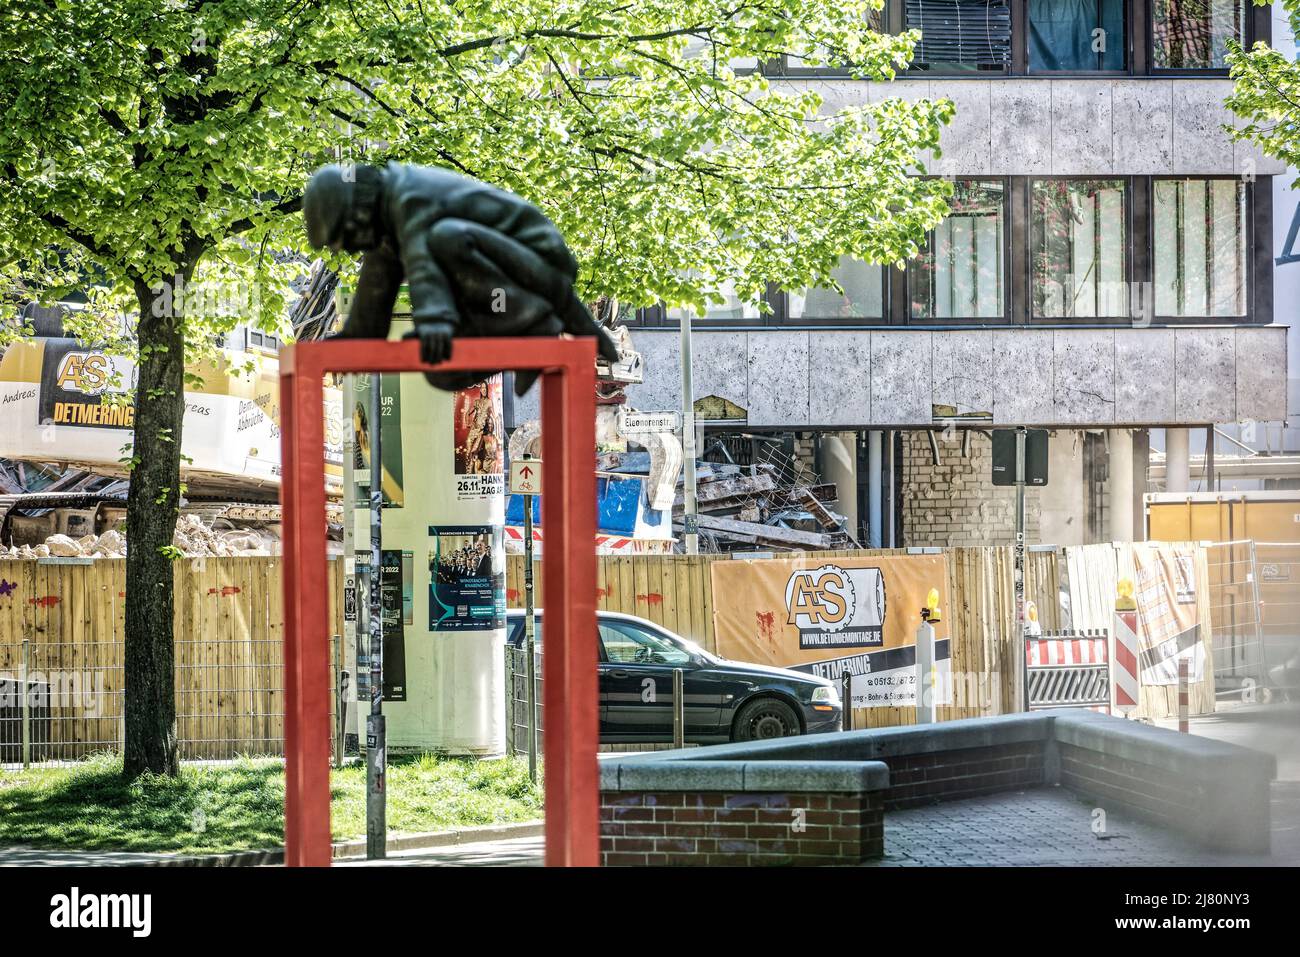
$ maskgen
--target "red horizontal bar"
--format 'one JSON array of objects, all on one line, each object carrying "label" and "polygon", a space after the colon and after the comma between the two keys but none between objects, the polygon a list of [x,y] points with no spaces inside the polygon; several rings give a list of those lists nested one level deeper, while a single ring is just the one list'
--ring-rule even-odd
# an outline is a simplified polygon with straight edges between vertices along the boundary
[{"label": "red horizontal bar", "polygon": [[375,339],[333,339],[305,342],[282,347],[279,357],[280,370],[290,374],[368,372],[457,371],[498,370],[503,369],[503,355],[509,355],[509,370],[538,370],[574,368],[576,343],[590,343],[592,362],[595,356],[595,340],[587,337],[576,340],[547,337],[503,337],[499,338],[457,338],[453,340],[451,358],[435,367],[420,362],[418,341],[412,340],[393,342]]}]

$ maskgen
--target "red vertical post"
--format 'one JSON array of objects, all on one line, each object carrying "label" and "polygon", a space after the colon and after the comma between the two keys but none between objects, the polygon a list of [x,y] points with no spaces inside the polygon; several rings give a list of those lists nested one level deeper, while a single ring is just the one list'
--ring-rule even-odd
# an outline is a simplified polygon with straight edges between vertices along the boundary
[{"label": "red vertical post", "polygon": [[598,734],[597,639],[595,608],[596,559],[595,417],[594,340],[582,340],[585,349],[573,349],[560,374],[547,373],[542,380],[543,495],[546,536],[543,558],[547,640],[543,661],[544,675],[546,830],[546,863],[550,866],[594,866],[600,864],[597,749]]},{"label": "red vertical post", "polygon": [[[470,340],[457,341],[454,358],[440,367],[449,371],[515,366],[542,371],[543,472],[548,540],[543,554],[545,606],[549,606],[544,667],[546,817],[546,860],[549,865],[588,866],[599,864],[597,635],[595,609],[596,566],[595,411],[594,340]],[[291,866],[328,866],[331,854],[329,817],[330,697],[328,610],[321,584],[327,571],[325,523],[323,373],[420,371],[417,342],[313,342],[285,348],[281,354],[283,561],[285,631],[286,863]]]},{"label": "red vertical post", "polygon": [[298,866],[303,843],[300,832],[302,787],[300,778],[301,752],[299,711],[301,681],[299,628],[293,596],[300,591],[298,572],[298,533],[301,522],[294,495],[294,482],[290,479],[297,473],[297,427],[293,397],[295,381],[295,349],[291,345],[281,351],[279,360],[280,380],[279,398],[281,436],[281,574],[283,594],[284,636],[283,654],[285,707],[284,736],[286,780],[285,825],[286,864]]},{"label": "red vertical post", "polygon": [[282,355],[281,402],[295,441],[287,444],[291,449],[288,463],[282,462],[286,538],[282,561],[286,620],[285,676],[286,708],[286,863],[292,866],[328,866],[330,861],[329,786],[330,745],[329,710],[330,677],[329,670],[328,611],[319,584],[327,580],[324,476],[321,468],[325,437],[321,369],[316,362],[304,361],[309,353],[290,348]]}]

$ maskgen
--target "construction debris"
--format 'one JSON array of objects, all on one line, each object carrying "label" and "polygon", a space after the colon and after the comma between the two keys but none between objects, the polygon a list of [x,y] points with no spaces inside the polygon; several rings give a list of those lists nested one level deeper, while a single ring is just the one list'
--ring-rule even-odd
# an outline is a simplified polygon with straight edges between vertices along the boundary
[{"label": "construction debris", "polygon": [[[216,530],[205,524],[199,516],[191,514],[179,518],[173,537],[173,544],[185,557],[227,557],[269,556],[280,553],[279,538],[269,529],[242,529]],[[7,549],[0,547],[0,557],[26,559],[49,557],[68,558],[91,557],[121,558],[125,556],[127,544],[124,535],[115,529],[109,529],[100,535],[88,534],[77,539],[65,534],[53,534],[36,546],[24,545]]]},{"label": "construction debris", "polygon": [[[697,465],[696,503],[702,550],[718,551],[745,550],[758,546],[775,551],[847,548],[857,545],[844,517],[831,508],[837,501],[836,486],[820,482],[774,443],[765,447],[761,460],[748,465],[699,461]],[[644,474],[649,465],[643,452],[625,454],[617,461],[602,461],[603,470]],[[672,509],[673,528],[678,534],[684,530],[684,491],[679,481]]]},{"label": "construction debris", "polygon": [[[721,544],[733,545],[760,546],[778,549],[803,549],[822,550],[848,547],[849,537],[843,533],[822,534],[806,532],[779,526],[721,518],[701,513],[698,517],[698,527],[703,532],[712,532]],[[682,522],[674,522],[674,529],[682,529]]]}]

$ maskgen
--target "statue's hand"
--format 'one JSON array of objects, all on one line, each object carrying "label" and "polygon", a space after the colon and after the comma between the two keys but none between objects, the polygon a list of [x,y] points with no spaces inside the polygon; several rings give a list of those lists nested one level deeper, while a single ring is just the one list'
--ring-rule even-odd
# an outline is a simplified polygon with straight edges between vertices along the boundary
[{"label": "statue's hand", "polygon": [[451,357],[451,344],[455,329],[451,323],[441,322],[426,322],[421,324],[405,335],[406,339],[415,338],[419,339],[421,361],[427,364],[437,364]]}]

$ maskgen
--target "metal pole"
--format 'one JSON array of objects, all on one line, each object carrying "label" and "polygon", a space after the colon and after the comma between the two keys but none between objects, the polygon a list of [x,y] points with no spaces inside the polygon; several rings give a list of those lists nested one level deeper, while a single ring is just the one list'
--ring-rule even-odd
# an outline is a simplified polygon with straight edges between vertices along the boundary
[{"label": "metal pole", "polygon": [[1250,553],[1250,575],[1253,593],[1252,598],[1258,660],[1259,685],[1261,690],[1266,689],[1268,684],[1268,670],[1265,655],[1264,635],[1262,624],[1262,607],[1259,586],[1259,573],[1255,540],[1251,540],[1249,545]]},{"label": "metal pole", "polygon": [[382,550],[382,479],[381,422],[382,408],[381,385],[382,377],[378,374],[370,374],[370,460],[371,472],[369,493],[371,552],[369,574],[368,632],[370,639],[370,685],[371,707],[367,720],[367,859],[380,859],[386,857],[386,727],[382,711],[383,689]]},{"label": "metal pole", "polygon": [[337,769],[343,766],[343,748],[345,736],[346,708],[346,695],[348,672],[342,668],[343,661],[342,654],[342,634],[335,634],[332,638],[334,647],[336,680],[335,681],[336,700],[335,711],[336,719],[335,742],[335,756],[334,765]]},{"label": "metal pole", "polygon": [[928,621],[922,621],[918,628],[915,639],[917,680],[916,685],[916,724],[934,723],[936,719],[933,683],[934,648],[935,629]]},{"label": "metal pole", "polygon": [[680,348],[682,403],[683,414],[682,425],[684,471],[684,501],[683,524],[685,552],[689,554],[698,554],[698,526],[696,488],[696,436],[693,400],[691,341],[691,314],[689,308],[683,309],[680,323]]},{"label": "metal pole", "polygon": [[22,638],[22,663],[19,684],[21,727],[21,756],[23,767],[28,767],[30,763],[31,732],[30,723],[30,691],[28,685],[28,676],[30,672],[30,642],[29,638]]},{"label": "metal pole", "polygon": [[1204,480],[1203,488],[1206,492],[1216,490],[1215,471],[1215,430],[1213,425],[1207,425],[1205,429]]},{"label": "metal pole", "polygon": [[882,488],[882,433],[878,430],[871,430],[867,432],[868,454],[868,546],[873,549],[883,547],[884,538],[883,533]]},{"label": "metal pole", "polygon": [[673,742],[674,748],[683,748],[685,743],[684,738],[684,670],[676,667],[673,672]]},{"label": "metal pole", "polygon": [[1181,656],[1178,663],[1178,732],[1183,733],[1189,733],[1189,662],[1187,656]]},{"label": "metal pole", "polygon": [[535,625],[532,514],[533,495],[524,495],[524,535],[526,612],[525,617],[525,647],[527,658],[527,714],[526,723],[528,739],[528,759],[530,780],[535,784],[537,779],[537,720],[535,649]]},{"label": "metal pole", "polygon": [[1024,439],[1027,431],[1020,427],[1015,432],[1015,673],[1017,677],[1019,710],[1030,711],[1030,685],[1026,671],[1026,638],[1024,634]]},{"label": "metal pole", "polygon": [[842,689],[842,704],[843,708],[842,729],[846,731],[852,730],[853,723],[852,704],[852,674],[846,670],[841,675]]}]

